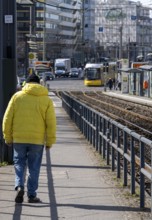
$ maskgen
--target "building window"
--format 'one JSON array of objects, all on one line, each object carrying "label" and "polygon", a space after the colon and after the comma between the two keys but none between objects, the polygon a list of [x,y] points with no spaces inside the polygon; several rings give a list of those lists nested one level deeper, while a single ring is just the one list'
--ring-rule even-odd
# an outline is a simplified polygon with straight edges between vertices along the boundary
[{"label": "building window", "polygon": [[36,15],[36,17],[44,17],[44,12],[37,12]]}]

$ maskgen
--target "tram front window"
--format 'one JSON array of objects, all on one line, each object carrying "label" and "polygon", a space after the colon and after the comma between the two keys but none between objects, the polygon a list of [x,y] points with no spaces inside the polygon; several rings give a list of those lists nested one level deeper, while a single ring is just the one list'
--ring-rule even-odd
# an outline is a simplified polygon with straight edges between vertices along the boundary
[{"label": "tram front window", "polygon": [[90,80],[100,79],[100,70],[96,69],[90,69],[92,68],[86,70],[86,78]]}]

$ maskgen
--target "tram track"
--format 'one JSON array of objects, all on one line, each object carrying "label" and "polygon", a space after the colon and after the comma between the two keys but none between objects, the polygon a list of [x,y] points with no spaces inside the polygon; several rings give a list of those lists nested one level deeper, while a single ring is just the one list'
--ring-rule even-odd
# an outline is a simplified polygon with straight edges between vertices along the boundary
[{"label": "tram track", "polygon": [[111,97],[104,95],[100,92],[68,92],[70,96],[72,96],[82,102],[96,110],[115,120],[120,123],[126,126],[143,136],[149,139],[152,139],[152,131],[151,133],[152,125],[152,117],[151,119],[152,111],[152,107],[143,106],[142,104],[138,104],[127,101],[124,101],[117,98]]}]

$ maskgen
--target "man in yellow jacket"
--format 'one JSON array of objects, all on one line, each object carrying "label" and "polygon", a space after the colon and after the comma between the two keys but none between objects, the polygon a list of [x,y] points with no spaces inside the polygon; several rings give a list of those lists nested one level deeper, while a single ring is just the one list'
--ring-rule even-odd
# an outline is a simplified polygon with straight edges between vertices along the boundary
[{"label": "man in yellow jacket", "polygon": [[16,92],[11,99],[5,112],[3,120],[3,134],[5,142],[8,146],[13,146],[14,152],[13,158],[15,171],[15,189],[17,192],[15,199],[15,203],[22,203],[24,194],[24,175],[27,167],[28,167],[29,175],[27,181],[27,194],[29,203],[37,203],[42,201],[37,197],[38,182],[43,152],[44,146],[48,151],[56,141],[56,117],[54,108],[52,100],[48,97],[48,90],[40,84],[40,80],[38,76],[33,74],[27,78],[25,86],[22,89],[22,91]]}]

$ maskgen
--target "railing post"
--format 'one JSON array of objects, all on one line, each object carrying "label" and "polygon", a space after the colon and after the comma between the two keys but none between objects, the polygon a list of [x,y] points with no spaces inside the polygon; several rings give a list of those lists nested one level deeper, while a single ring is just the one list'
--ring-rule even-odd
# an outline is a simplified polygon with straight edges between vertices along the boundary
[{"label": "railing post", "polygon": [[131,147],[130,145],[131,149],[131,194],[135,194],[135,157],[134,142],[134,137],[131,136]]},{"label": "railing post", "polygon": [[[103,142],[102,147],[103,151],[102,149],[103,156],[103,160],[105,157],[105,153],[106,145],[105,147],[106,143],[106,142],[104,138],[103,139],[102,144]],[[104,137],[106,134],[106,121],[103,117],[103,122],[102,127]]]},{"label": "railing post", "polygon": [[110,159],[109,161],[110,155],[110,148],[109,150],[110,146],[109,144],[110,134],[110,125],[108,124],[110,124],[108,120],[107,130],[106,133],[107,137],[107,141],[106,145],[107,151],[107,165],[109,165]]},{"label": "railing post", "polygon": [[96,128],[96,115],[93,111],[92,114],[92,139],[94,140],[92,140],[94,148],[96,145],[96,131],[95,126]]},{"label": "railing post", "polygon": [[70,108],[71,106],[70,111],[70,118],[73,119],[73,101],[74,100],[70,99]]},{"label": "railing post", "polygon": [[102,138],[101,134],[102,128],[101,116],[99,116],[99,123],[98,121],[99,127],[99,131],[98,129],[99,137],[99,154],[103,153],[102,152]]},{"label": "railing post", "polygon": [[128,173],[127,168],[127,159],[125,158],[125,154],[127,154],[127,134],[124,130],[123,133],[123,140],[124,154],[123,166],[124,180],[123,185],[126,186],[127,186],[127,171]]},{"label": "railing post", "polygon": [[80,104],[79,109],[79,114],[80,112],[79,121],[79,128],[82,133],[83,127],[83,122],[82,118],[83,112],[83,108]]},{"label": "railing post", "polygon": [[92,112],[89,108],[89,113],[88,122],[89,120],[88,127],[88,132],[89,130],[88,135],[88,139],[91,145],[92,143],[92,127],[89,125],[92,125]]},{"label": "railing post", "polygon": [[99,116],[96,112],[96,123],[95,121],[96,127],[96,132],[95,130],[96,134],[95,138],[96,142],[95,140],[96,147],[96,151],[99,151]]},{"label": "railing post", "polygon": [[[120,154],[118,150],[117,151],[117,178],[120,178]],[[117,148],[120,148],[120,130],[117,126]]]},{"label": "railing post", "polygon": [[140,207],[143,208],[145,204],[145,195],[144,190],[145,190],[144,186],[145,178],[143,173],[142,175],[141,169],[144,168],[144,162],[145,164],[144,157],[145,152],[144,147],[144,143],[140,142]]},{"label": "railing post", "polygon": [[[112,146],[111,158],[112,156],[112,163],[111,168],[113,172],[115,169],[115,150]],[[115,127],[112,123],[112,143],[114,143],[115,137]]]},{"label": "railing post", "polygon": [[86,116],[87,123],[86,121],[87,129],[86,134],[88,135],[86,135],[88,142],[89,140],[89,123],[90,111],[91,110],[87,109],[87,118]]},{"label": "railing post", "polygon": [[83,109],[83,119],[84,117],[83,122],[83,133],[86,138],[87,125],[86,127],[86,120],[87,110],[85,106]]}]

